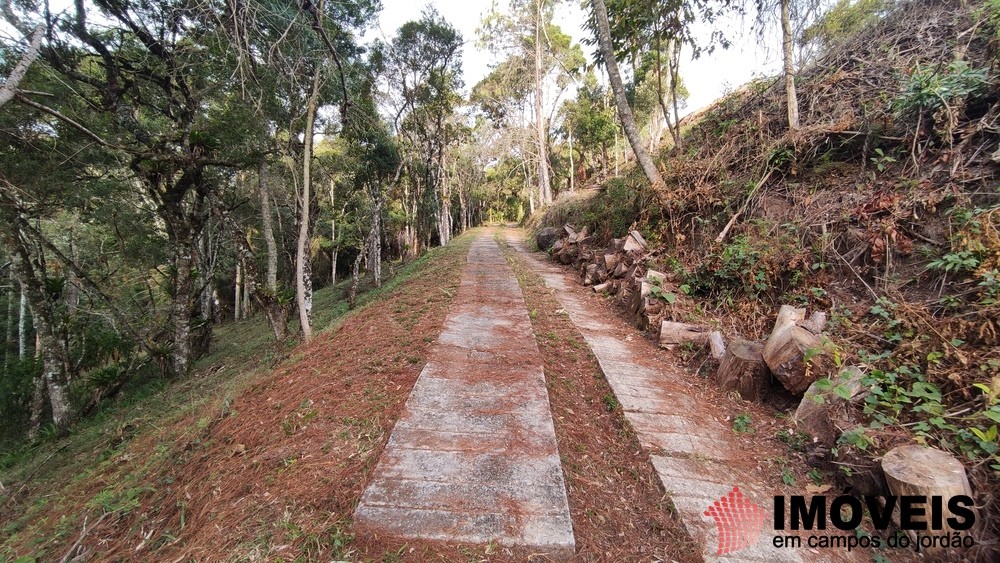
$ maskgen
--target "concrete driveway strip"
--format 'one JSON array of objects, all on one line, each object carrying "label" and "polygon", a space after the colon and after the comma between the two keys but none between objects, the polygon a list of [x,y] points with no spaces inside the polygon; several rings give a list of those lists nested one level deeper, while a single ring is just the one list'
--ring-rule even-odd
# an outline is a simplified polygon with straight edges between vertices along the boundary
[{"label": "concrete driveway strip", "polygon": [[355,524],[394,537],[482,544],[494,541],[502,545],[525,547],[557,555],[573,555],[575,543],[541,359],[519,285],[490,233],[482,235],[471,245],[461,284],[453,301],[442,332],[404,407],[355,513]]},{"label": "concrete driveway strip", "polygon": [[678,370],[656,365],[637,351],[638,344],[615,334],[622,331],[606,317],[606,313],[588,306],[580,294],[586,289],[571,281],[563,270],[532,255],[514,233],[508,233],[506,240],[530,262],[533,269],[554,292],[556,297],[593,352],[627,419],[632,426],[642,446],[648,450],[654,467],[690,535],[702,546],[702,555],[706,561],[802,561],[810,559],[810,554],[801,549],[776,550],[770,547],[772,532],[764,528],[762,538],[751,547],[723,555],[718,554],[719,536],[712,519],[705,514],[707,508],[738,485],[759,499],[769,499],[762,484],[748,482],[732,483],[733,475],[727,466],[740,454],[728,445],[729,428],[705,413],[715,409],[686,390]]}]

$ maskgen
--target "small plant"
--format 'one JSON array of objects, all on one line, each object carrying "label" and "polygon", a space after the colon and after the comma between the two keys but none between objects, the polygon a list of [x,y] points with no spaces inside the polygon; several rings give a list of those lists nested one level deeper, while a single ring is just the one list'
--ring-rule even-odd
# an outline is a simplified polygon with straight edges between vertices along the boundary
[{"label": "small plant", "polygon": [[895,158],[889,154],[887,154],[880,148],[875,148],[874,151],[875,155],[869,159],[875,166],[879,173],[887,170],[890,165],[897,162]]},{"label": "small plant", "polygon": [[739,433],[753,433],[752,418],[748,413],[744,413],[735,417],[732,424],[733,431]]},{"label": "small plant", "polygon": [[789,429],[783,429],[775,435],[778,439],[787,445],[790,450],[798,452],[803,452],[809,440],[808,435],[800,431],[796,431]]},{"label": "small plant", "polygon": [[603,396],[602,401],[610,413],[618,409],[619,405],[618,401],[614,395],[610,393]]},{"label": "small plant", "polygon": [[781,478],[783,483],[790,486],[797,486],[797,480],[789,467],[785,466],[782,467]]},{"label": "small plant", "polygon": [[979,267],[980,263],[979,257],[975,253],[965,250],[966,251],[952,252],[948,253],[933,261],[928,264],[928,268],[934,270],[941,270],[945,272],[953,272],[957,273],[974,271]]}]

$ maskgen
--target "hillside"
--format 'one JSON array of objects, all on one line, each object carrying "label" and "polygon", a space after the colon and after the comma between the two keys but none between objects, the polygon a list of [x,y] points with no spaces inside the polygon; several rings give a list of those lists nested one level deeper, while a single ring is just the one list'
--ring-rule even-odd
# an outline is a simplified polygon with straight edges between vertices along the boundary
[{"label": "hillside", "polygon": [[[607,180],[598,190],[565,196],[543,215],[532,219],[534,227],[588,227],[595,261],[615,250],[610,241],[637,228],[649,243],[642,268],[666,273],[663,291],[672,295],[649,332],[655,339],[660,318],[715,327],[728,338],[767,339],[780,304],[788,304],[829,314],[827,354],[839,365],[863,367],[868,398],[852,406],[856,426],[841,434],[831,450],[792,454],[838,478],[841,490],[860,492],[882,454],[897,445],[914,442],[948,450],[963,460],[984,514],[991,515],[975,558],[987,561],[995,544],[1000,483],[997,430],[1000,420],[1000,185],[998,29],[995,4],[915,1],[899,3],[871,26],[827,46],[824,54],[797,77],[801,127],[788,130],[783,83],[778,79],[761,79],[739,89],[683,124],[682,146],[663,149],[657,160],[667,189],[653,193],[637,170],[623,178]],[[790,416],[799,399],[779,393],[768,402],[776,417]],[[690,367],[710,376],[716,366],[705,351],[685,353]],[[628,303],[627,289],[616,294]]]}]

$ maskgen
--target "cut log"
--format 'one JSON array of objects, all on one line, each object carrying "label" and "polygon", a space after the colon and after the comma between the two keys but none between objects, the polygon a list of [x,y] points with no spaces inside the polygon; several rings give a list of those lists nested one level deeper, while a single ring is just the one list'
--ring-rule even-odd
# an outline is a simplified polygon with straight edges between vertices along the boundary
[{"label": "cut log", "polygon": [[772,333],[779,330],[786,328],[791,325],[797,324],[805,318],[805,308],[797,308],[791,305],[782,305],[779,310]]},{"label": "cut log", "polygon": [[[899,496],[942,497],[943,525],[946,530],[953,530],[948,525],[948,519],[954,516],[948,508],[950,499],[961,494],[972,498],[972,491],[963,464],[949,453],[933,448],[916,445],[906,445],[893,448],[883,456],[881,465],[890,491],[894,495]],[[925,520],[929,517],[930,507],[928,502]],[[965,515],[956,518],[964,521]],[[898,516],[899,512],[893,513]]]},{"label": "cut log", "polygon": [[610,278],[608,270],[599,262],[597,264],[597,268],[596,283],[604,283]]},{"label": "cut log", "polygon": [[619,261],[613,273],[613,277],[618,278],[623,278],[628,271],[628,267],[624,261]]},{"label": "cut log", "polygon": [[590,264],[585,267],[584,280],[584,285],[591,286],[596,283],[598,266],[595,264]]},{"label": "cut log", "polygon": [[604,254],[603,259],[603,265],[606,271],[611,272],[615,271],[619,263],[619,254]]},{"label": "cut log", "polygon": [[723,391],[737,390],[745,400],[756,401],[762,401],[767,395],[769,384],[769,379],[767,369],[762,357],[763,346],[759,343],[737,338],[733,340],[727,348],[716,373],[716,382]]},{"label": "cut log", "polygon": [[805,328],[814,334],[819,334],[826,328],[827,322],[827,313],[820,311],[816,311],[807,319],[798,323],[801,327]]},{"label": "cut log", "polygon": [[721,360],[725,354],[726,350],[725,341],[720,331],[712,331],[709,335],[708,340],[712,357],[717,360]]},{"label": "cut log", "polygon": [[849,406],[851,402],[865,390],[862,384],[863,371],[854,366],[848,366],[838,374],[830,378],[832,386],[822,390],[818,382],[813,382],[805,393],[794,415],[794,421],[797,429],[811,437],[814,442],[822,445],[825,452],[829,452],[834,445],[837,437],[845,430],[855,425]]},{"label": "cut log", "polygon": [[647,243],[638,231],[633,230],[627,237],[623,246],[623,251],[628,252],[640,252],[646,249]]},{"label": "cut log", "polygon": [[634,317],[644,310],[645,306],[645,300],[649,295],[653,286],[644,280],[635,280],[632,286],[630,308],[630,312]]},{"label": "cut log", "polygon": [[613,284],[610,282],[605,282],[593,286],[593,290],[597,293],[605,292],[612,293],[613,288]]},{"label": "cut log", "polygon": [[[764,347],[763,358],[773,374],[790,393],[799,394],[805,392],[809,385],[819,377],[823,352],[821,339],[815,334],[797,324],[805,318],[805,310],[784,304],[780,309],[774,328]],[[806,360],[807,353],[812,358]]]},{"label": "cut log", "polygon": [[646,272],[645,279],[646,281],[655,285],[663,286],[666,280],[666,275],[661,272],[653,270],[649,270]]},{"label": "cut log", "polygon": [[669,321],[664,320],[660,323],[659,344],[661,348],[672,349],[680,344],[689,343],[693,343],[701,345],[708,341],[710,332],[708,328],[701,326]]}]

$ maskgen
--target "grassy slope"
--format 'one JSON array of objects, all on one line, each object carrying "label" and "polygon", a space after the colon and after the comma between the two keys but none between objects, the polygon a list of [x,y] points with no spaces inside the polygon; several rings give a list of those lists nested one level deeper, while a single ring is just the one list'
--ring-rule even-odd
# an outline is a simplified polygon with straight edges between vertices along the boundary
[{"label": "grassy slope", "polygon": [[[445,290],[413,307],[389,304],[401,298],[412,299],[433,287],[454,285],[470,239],[468,235],[409,264],[380,289],[363,294],[358,310],[348,313],[341,287],[320,289],[315,296],[315,326],[322,331],[311,346],[274,346],[263,315],[218,328],[210,354],[199,361],[190,376],[178,381],[154,380],[131,386],[92,417],[73,428],[71,436],[5,455],[0,473],[0,561],[22,557],[50,560],[61,557],[80,534],[84,520],[101,520],[99,528],[88,531],[86,544],[101,558],[162,558],[168,554],[188,553],[198,559],[258,559],[274,556],[278,544],[286,545],[289,554],[346,555],[349,536],[342,532],[343,505],[308,511],[295,506],[261,507],[248,512],[228,511],[225,528],[239,533],[221,533],[201,510],[226,488],[257,487],[256,479],[268,480],[272,490],[291,486],[284,477],[302,456],[273,441],[323,440],[315,446],[328,451],[337,440],[302,432],[308,426],[328,426],[326,434],[345,437],[340,445],[355,448],[353,454],[367,459],[385,433],[377,428],[388,421],[353,418],[350,406],[338,413],[333,399],[313,409],[313,398],[303,398],[290,405],[270,405],[277,419],[268,420],[257,411],[264,395],[278,383],[289,386],[287,396],[308,395],[318,383],[310,381],[293,388],[291,382],[333,371],[344,342],[359,323],[389,317],[395,312],[404,315],[398,333],[441,320],[451,295]],[[373,374],[408,375],[392,388],[407,393],[427,342],[410,343],[400,336],[395,343],[383,342],[380,350],[366,348],[342,363]],[[393,397],[372,386],[356,385],[360,397],[353,404],[391,411],[384,403]],[[256,476],[246,465],[236,468],[204,462],[237,457],[256,457],[250,466],[259,466],[268,459],[276,465]],[[200,482],[214,482],[212,490],[196,490]],[[344,496],[332,504],[351,505],[351,499]],[[349,398],[352,391],[338,388],[337,393]],[[379,344],[378,337],[367,339],[370,344]],[[228,436],[218,432],[228,424]],[[263,451],[254,452],[255,440]]]}]

